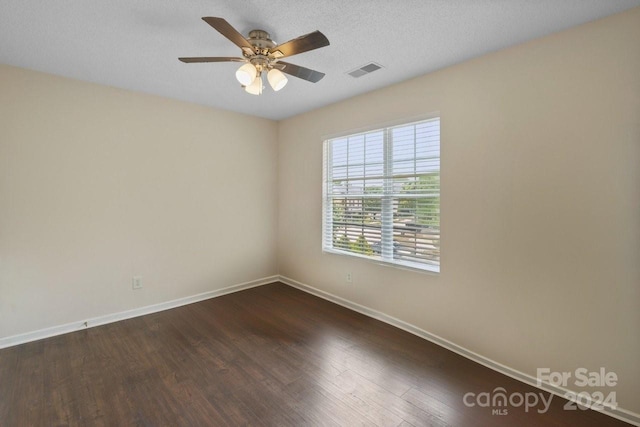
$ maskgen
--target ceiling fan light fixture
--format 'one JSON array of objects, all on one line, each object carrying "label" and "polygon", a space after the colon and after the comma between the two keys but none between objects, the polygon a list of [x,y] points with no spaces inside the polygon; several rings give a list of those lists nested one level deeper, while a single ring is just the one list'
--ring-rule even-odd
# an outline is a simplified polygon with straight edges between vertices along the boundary
[{"label": "ceiling fan light fixture", "polygon": [[236,78],[240,83],[241,85],[249,87],[253,83],[257,80],[257,70],[255,66],[250,63],[246,63],[239,68],[236,72]]},{"label": "ceiling fan light fixture", "polygon": [[245,90],[247,92],[253,95],[261,95],[263,87],[261,74],[258,74],[251,84],[250,85],[246,85]]},{"label": "ceiling fan light fixture", "polygon": [[267,75],[267,79],[274,91],[278,91],[282,89],[287,84],[288,80],[286,76],[279,70],[274,68],[269,71]]}]

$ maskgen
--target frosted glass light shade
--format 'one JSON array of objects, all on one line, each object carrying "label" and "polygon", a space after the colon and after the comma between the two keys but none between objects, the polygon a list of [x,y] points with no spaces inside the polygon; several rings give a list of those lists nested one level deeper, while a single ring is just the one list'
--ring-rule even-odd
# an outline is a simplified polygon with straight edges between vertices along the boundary
[{"label": "frosted glass light shade", "polygon": [[267,78],[270,84],[274,91],[278,91],[286,85],[288,81],[287,77],[278,69],[272,69],[267,73]]},{"label": "frosted glass light shade", "polygon": [[263,87],[262,83],[262,79],[261,76],[257,76],[249,86],[248,84],[245,88],[246,92],[247,92],[253,95],[260,95],[262,92]]},{"label": "frosted glass light shade", "polygon": [[256,67],[250,63],[246,63],[239,68],[236,72],[236,77],[239,82],[244,86],[248,86],[253,83],[256,79],[257,71]]}]

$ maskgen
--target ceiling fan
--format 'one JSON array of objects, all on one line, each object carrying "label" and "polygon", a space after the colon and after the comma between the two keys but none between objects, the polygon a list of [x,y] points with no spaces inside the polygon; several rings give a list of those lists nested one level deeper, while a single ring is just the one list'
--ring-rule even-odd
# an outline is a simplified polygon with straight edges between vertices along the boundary
[{"label": "ceiling fan", "polygon": [[327,38],[318,30],[278,45],[271,39],[269,33],[263,30],[251,30],[246,38],[221,17],[203,17],[202,19],[236,45],[242,49],[242,57],[182,57],[178,59],[185,63],[228,62],[241,62],[245,63],[236,72],[236,78],[249,94],[260,95],[263,89],[262,78],[263,73],[267,73],[267,80],[275,92],[281,89],[287,84],[288,79],[283,73],[314,83],[322,79],[325,74],[320,72],[279,60],[280,59],[326,46],[330,44]]}]

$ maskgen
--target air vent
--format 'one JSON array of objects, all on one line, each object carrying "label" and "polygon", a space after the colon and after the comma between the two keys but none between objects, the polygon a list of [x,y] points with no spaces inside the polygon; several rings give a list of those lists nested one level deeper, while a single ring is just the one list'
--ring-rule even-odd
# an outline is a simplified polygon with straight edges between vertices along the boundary
[{"label": "air vent", "polygon": [[348,73],[350,75],[355,78],[358,78],[365,75],[380,69],[382,68],[382,66],[378,64],[372,62],[370,63],[365,65]]}]

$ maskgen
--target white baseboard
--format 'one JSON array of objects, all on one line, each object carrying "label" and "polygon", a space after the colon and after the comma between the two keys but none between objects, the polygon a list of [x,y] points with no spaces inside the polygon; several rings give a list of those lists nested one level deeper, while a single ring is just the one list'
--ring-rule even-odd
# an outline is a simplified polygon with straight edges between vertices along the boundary
[{"label": "white baseboard", "polygon": [[123,320],[174,308],[243,290],[275,282],[279,280],[279,276],[272,276],[263,278],[191,296],[116,313],[109,314],[56,326],[25,333],[2,338],[0,338],[0,349],[63,334]]},{"label": "white baseboard", "polygon": [[[279,276],[279,281],[290,286],[332,302],[367,316],[381,321],[391,325],[427,340],[500,373],[537,388],[564,398],[567,393],[578,394],[573,391],[547,383],[538,384],[538,380],[532,376],[499,363],[413,325],[383,313],[305,284],[285,276]],[[640,427],[640,414],[620,408],[606,407],[598,411],[615,418]]]}]

